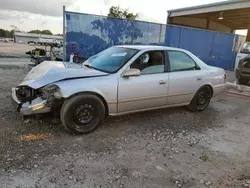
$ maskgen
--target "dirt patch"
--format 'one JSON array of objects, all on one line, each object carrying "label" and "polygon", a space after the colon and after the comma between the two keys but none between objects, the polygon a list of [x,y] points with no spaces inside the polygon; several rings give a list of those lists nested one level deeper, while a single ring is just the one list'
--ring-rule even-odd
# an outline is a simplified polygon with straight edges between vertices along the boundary
[{"label": "dirt patch", "polygon": [[4,70],[0,69],[0,85],[1,89],[0,96],[0,184],[4,187],[121,187],[146,187],[150,188],[163,187],[182,187],[186,188],[191,187],[197,188],[208,187],[214,188],[245,187],[249,185],[250,163],[248,158],[250,151],[248,146],[250,130],[250,119],[249,100],[222,95],[213,99],[208,109],[200,113],[190,113],[184,108],[174,108],[147,112],[107,119],[103,125],[93,133],[87,135],[77,136],[67,133],[62,126],[49,115],[40,116],[24,121],[16,111],[15,107],[11,101],[10,92],[11,87],[17,85],[23,78],[28,70],[24,69],[12,69]]}]

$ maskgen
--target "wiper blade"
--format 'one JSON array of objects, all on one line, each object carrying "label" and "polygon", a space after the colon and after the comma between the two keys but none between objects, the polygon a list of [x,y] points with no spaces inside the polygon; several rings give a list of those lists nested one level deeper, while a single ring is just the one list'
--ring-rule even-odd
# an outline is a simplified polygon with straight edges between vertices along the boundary
[{"label": "wiper blade", "polygon": [[103,72],[107,73],[111,73],[94,67],[90,64],[88,63],[84,63],[83,65],[91,69],[92,69]]},{"label": "wiper blade", "polygon": [[91,64],[85,63],[84,66],[88,67],[88,68],[100,71],[100,70],[92,66]]},{"label": "wiper blade", "polygon": [[91,64],[86,63],[83,65],[89,68],[93,69],[95,68],[90,65]]}]

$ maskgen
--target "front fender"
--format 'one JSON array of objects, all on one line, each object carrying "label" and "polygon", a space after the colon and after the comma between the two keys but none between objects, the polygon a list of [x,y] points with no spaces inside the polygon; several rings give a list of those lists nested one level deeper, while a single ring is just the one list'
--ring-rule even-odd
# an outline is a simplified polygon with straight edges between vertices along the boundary
[{"label": "front fender", "polygon": [[96,94],[102,98],[106,103],[109,109],[109,113],[113,114],[117,113],[117,89],[118,85],[117,80],[112,77],[107,77],[104,79],[100,77],[96,78],[90,78],[78,79],[61,81],[53,84],[60,88],[60,91],[62,98],[66,99],[76,94],[83,93],[92,93]]}]

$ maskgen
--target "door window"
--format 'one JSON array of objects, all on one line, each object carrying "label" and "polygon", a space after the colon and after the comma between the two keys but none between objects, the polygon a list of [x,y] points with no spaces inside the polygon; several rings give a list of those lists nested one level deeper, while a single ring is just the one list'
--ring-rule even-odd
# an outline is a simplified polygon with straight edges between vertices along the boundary
[{"label": "door window", "polygon": [[162,73],[164,72],[164,52],[162,51],[150,51],[143,54],[134,61],[130,66],[130,68],[135,68],[140,70],[141,71],[141,75],[145,74],[149,74]]},{"label": "door window", "polygon": [[200,68],[196,65],[196,64],[192,58],[183,52],[177,51],[168,51],[169,58],[170,64],[170,71],[172,72],[179,71],[196,70]]}]

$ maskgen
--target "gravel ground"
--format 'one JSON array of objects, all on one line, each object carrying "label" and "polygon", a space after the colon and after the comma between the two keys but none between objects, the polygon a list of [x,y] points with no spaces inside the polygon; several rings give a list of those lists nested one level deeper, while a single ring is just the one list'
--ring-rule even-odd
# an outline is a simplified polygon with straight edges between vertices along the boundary
[{"label": "gravel ground", "polygon": [[13,43],[8,43],[0,42],[0,57],[29,57],[29,55],[25,54],[28,51],[32,50],[36,48],[44,48],[44,46],[36,45],[23,44]]},{"label": "gravel ground", "polygon": [[37,45],[25,44],[12,43],[10,42],[11,43],[6,43],[0,42],[0,52],[7,53],[26,54],[24,53],[28,51],[29,51],[37,47],[40,48],[44,48],[44,46]]},{"label": "gravel ground", "polygon": [[103,125],[93,133],[87,135],[77,136],[67,133],[58,122],[48,115],[36,117],[23,121],[21,116],[16,112],[10,96],[10,88],[20,82],[29,69],[0,69],[0,129],[0,187],[72,187],[101,188],[120,187],[137,188],[141,187],[156,188],[165,187],[169,188],[182,187],[187,188],[191,187],[198,188],[208,187],[213,188],[229,188],[250,187],[250,163],[249,159],[250,151],[249,145],[250,141],[250,121],[249,99],[238,98],[227,94],[214,98],[208,109],[200,113],[191,113],[182,108],[174,108],[147,112],[107,119]]}]

